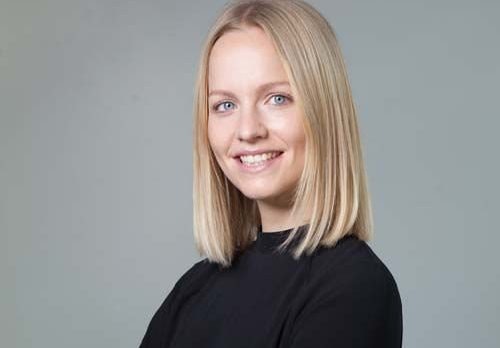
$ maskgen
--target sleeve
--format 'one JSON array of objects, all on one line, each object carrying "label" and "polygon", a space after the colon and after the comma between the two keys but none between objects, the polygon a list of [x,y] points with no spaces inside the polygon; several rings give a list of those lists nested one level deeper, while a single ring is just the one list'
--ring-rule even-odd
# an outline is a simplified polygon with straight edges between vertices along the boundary
[{"label": "sleeve", "polygon": [[205,263],[207,258],[196,263],[189,269],[177,280],[169,294],[168,294],[154,314],[141,341],[139,348],[148,348],[165,346],[165,341],[169,334],[168,329],[171,325],[171,315],[182,300],[182,295],[186,282],[190,282],[194,275],[198,273],[201,265]]},{"label": "sleeve", "polygon": [[158,342],[161,336],[159,334],[161,325],[164,321],[163,319],[170,310],[178,294],[181,283],[181,277],[175,284],[173,288],[159,307],[154,314],[148,325],[147,329],[141,341],[139,348],[148,348],[158,346]]},{"label": "sleeve", "polygon": [[346,282],[340,287],[333,288],[309,307],[305,309],[297,319],[291,337],[291,348],[304,348],[308,347],[323,348],[402,348],[402,306],[397,284],[387,268],[379,267],[377,271],[371,267],[372,271],[366,271]]}]

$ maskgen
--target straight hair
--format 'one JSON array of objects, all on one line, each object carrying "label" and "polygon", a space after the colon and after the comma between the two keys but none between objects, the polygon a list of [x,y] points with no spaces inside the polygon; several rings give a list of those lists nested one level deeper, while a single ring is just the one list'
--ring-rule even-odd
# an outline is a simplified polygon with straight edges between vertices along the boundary
[{"label": "straight hair", "polygon": [[204,42],[199,63],[194,93],[193,115],[193,229],[196,249],[200,255],[223,267],[229,267],[237,254],[245,250],[256,238],[261,226],[260,216],[256,201],[245,197],[226,177],[219,166],[211,149],[208,138],[208,67],[211,50],[217,40],[225,33],[250,27],[258,27],[266,33],[273,43],[279,55],[292,87],[297,91],[306,139],[304,167],[296,188],[291,196],[291,215],[308,224],[305,230],[299,230],[299,226],[295,226],[288,237],[275,251],[281,252],[287,248],[300,231],[300,242],[295,244],[291,254],[296,261],[303,254],[309,255],[320,246],[329,248],[335,246],[339,239],[347,235],[354,235],[365,242],[373,237],[373,218],[358,127],[357,114],[343,57],[334,31],[326,19],[312,6],[302,0],[240,0],[227,3],[217,17]]}]

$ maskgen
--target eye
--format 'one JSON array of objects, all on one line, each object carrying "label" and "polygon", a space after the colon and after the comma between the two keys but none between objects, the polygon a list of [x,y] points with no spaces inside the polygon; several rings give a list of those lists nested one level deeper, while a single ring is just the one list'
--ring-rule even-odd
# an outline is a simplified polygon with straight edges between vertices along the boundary
[{"label": "eye", "polygon": [[222,112],[227,111],[229,110],[227,109],[219,110],[219,106],[223,105],[225,107],[229,105],[235,105],[230,101],[224,101],[222,102],[217,104],[213,106],[214,111]]},{"label": "eye", "polygon": [[272,100],[274,97],[274,101],[277,103],[274,105],[282,105],[286,104],[287,99],[289,102],[291,99],[288,95],[280,94],[276,94],[272,96],[271,97]]}]

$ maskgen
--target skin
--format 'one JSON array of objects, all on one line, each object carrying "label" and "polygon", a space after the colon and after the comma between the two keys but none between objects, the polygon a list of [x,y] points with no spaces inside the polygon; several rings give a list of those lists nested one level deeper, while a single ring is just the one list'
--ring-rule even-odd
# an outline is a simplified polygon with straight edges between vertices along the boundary
[{"label": "skin", "polygon": [[[302,124],[302,114],[298,107],[297,94],[291,87],[285,70],[272,42],[262,29],[254,27],[246,27],[242,30],[226,32],[215,44],[209,58],[209,74],[208,78],[209,100],[208,136],[210,144],[219,165],[226,176],[246,197],[256,200],[260,214],[263,232],[273,232],[291,228],[304,223],[289,217],[291,206],[291,194],[299,179],[304,166],[305,146],[306,139]],[[233,157],[240,150],[268,149],[284,151],[279,161],[272,167],[258,173],[245,173]],[[288,83],[262,89],[263,84],[283,81]]]}]

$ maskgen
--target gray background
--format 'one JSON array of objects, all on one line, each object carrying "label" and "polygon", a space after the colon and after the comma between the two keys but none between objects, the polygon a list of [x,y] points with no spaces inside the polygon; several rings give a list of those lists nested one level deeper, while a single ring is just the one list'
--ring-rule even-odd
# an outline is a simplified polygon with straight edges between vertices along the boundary
[{"label": "gray background", "polygon": [[[153,314],[178,278],[199,258],[193,245],[191,185],[192,176],[191,133],[194,77],[202,40],[224,1],[190,1],[0,0],[0,347],[137,347]],[[344,52],[359,113],[361,131],[374,206],[375,240],[369,243],[397,279],[403,303],[404,347],[498,347],[500,343],[500,274],[497,255],[500,238],[497,223],[499,189],[498,132],[500,4],[496,1],[324,1],[310,1],[332,22]]]}]

